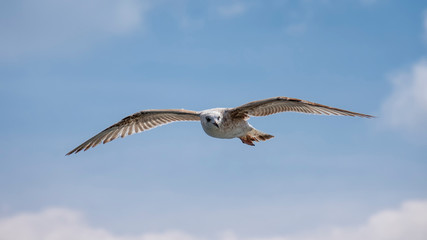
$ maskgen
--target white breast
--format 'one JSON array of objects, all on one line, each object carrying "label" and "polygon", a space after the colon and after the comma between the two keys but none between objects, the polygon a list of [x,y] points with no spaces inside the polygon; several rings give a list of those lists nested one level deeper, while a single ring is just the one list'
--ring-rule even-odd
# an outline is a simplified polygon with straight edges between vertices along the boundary
[{"label": "white breast", "polygon": [[222,138],[229,139],[246,135],[249,131],[253,129],[245,120],[241,119],[233,121],[226,121],[222,122],[219,126],[219,128],[210,124],[206,124],[203,122],[201,122],[204,130],[208,135],[217,138]]}]

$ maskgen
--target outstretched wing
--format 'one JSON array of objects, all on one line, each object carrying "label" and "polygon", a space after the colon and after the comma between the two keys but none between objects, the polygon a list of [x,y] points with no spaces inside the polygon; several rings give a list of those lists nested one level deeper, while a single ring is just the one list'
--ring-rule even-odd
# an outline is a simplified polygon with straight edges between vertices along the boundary
[{"label": "outstretched wing", "polygon": [[158,110],[144,110],[131,115],[124,118],[120,121],[104,130],[66,154],[67,155],[80,152],[82,150],[86,151],[88,149],[96,146],[102,142],[104,144],[113,140],[121,136],[122,138],[129,135],[147,130],[176,121],[200,121],[199,113],[194,111],[179,109],[160,109]]},{"label": "outstretched wing", "polygon": [[334,115],[355,116],[367,118],[371,118],[374,116],[349,111],[341,109],[335,108],[320,104],[299,99],[286,97],[276,97],[267,99],[250,102],[241,106],[234,108],[229,110],[232,117],[241,118],[245,118],[249,116],[265,116],[281,112],[289,111],[306,113],[315,114]]}]

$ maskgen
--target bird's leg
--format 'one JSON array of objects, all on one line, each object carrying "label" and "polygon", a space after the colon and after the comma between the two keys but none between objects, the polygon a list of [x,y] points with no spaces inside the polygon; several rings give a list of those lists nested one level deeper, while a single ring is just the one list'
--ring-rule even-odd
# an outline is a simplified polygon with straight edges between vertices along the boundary
[{"label": "bird's leg", "polygon": [[248,135],[240,137],[239,138],[242,142],[243,143],[251,146],[255,146],[256,145],[252,142],[254,141],[258,141],[257,139]]},{"label": "bird's leg", "polygon": [[254,141],[258,142],[261,141],[265,141],[275,136],[268,134],[262,132],[255,129],[252,129],[251,131],[247,133],[247,135],[240,137],[239,137],[242,142],[243,143],[249,145],[254,146],[256,145],[252,142]]}]

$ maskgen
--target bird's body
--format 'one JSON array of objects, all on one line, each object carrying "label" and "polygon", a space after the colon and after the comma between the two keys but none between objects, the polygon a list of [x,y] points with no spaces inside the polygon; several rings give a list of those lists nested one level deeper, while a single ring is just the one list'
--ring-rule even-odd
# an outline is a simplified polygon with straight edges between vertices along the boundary
[{"label": "bird's body", "polygon": [[206,134],[212,137],[225,139],[240,138],[243,143],[254,146],[253,141],[266,140],[273,137],[272,135],[266,134],[259,131],[252,127],[247,121],[248,117],[232,117],[231,114],[232,109],[222,108],[215,108],[211,109],[205,110],[200,113],[201,119],[201,123],[202,127]]},{"label": "bird's body", "polygon": [[212,137],[225,139],[229,139],[239,137],[244,135],[252,129],[252,128],[246,120],[241,118],[236,119],[232,119],[229,115],[230,115],[226,108],[213,108],[215,109],[210,109],[202,111],[200,115],[201,117],[201,123],[202,127],[206,134]]},{"label": "bird's body", "polygon": [[120,136],[123,137],[172,122],[177,121],[200,121],[203,129],[208,136],[225,139],[239,138],[243,143],[254,146],[253,141],[264,141],[273,137],[272,135],[264,133],[252,127],[247,121],[250,116],[265,116],[281,112],[290,111],[316,114],[354,116],[369,118],[374,116],[348,111],[294,98],[282,97],[277,97],[251,102],[235,108],[216,108],[204,110],[199,112],[181,109],[170,109],[146,110],[136,113],[125,118],[91,138],[71,151],[67,155],[94,147],[100,143],[106,143],[115,139]]}]

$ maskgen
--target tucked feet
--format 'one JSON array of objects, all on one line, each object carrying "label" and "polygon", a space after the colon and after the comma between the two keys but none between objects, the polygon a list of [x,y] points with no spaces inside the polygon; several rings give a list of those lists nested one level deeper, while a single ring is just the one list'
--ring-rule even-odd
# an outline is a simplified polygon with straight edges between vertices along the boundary
[{"label": "tucked feet", "polygon": [[266,134],[255,129],[251,131],[246,135],[238,138],[242,141],[242,143],[252,146],[254,146],[256,145],[252,142],[254,141],[258,142],[260,141],[264,141],[274,137],[273,135],[267,134]]}]

